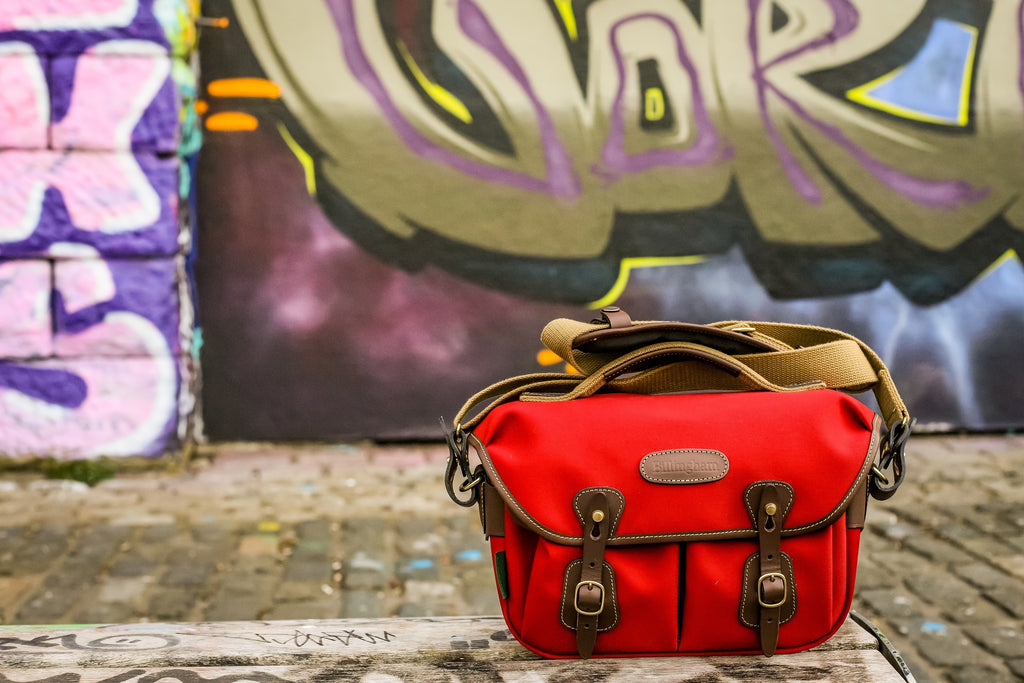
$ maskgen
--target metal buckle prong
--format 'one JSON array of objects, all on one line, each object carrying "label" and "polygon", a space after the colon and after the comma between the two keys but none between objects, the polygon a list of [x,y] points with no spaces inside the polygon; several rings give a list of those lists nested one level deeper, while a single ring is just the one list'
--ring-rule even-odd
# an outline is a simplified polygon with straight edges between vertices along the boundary
[{"label": "metal buckle prong", "polygon": [[[767,608],[779,608],[785,603],[788,597],[788,586],[785,575],[773,572],[761,575],[758,581],[757,588],[758,601],[761,606]],[[777,603],[765,603],[764,596],[763,585],[765,581],[777,579],[782,580],[783,588],[783,596]]]},{"label": "metal buckle prong", "polygon": [[[600,582],[594,581],[580,581],[576,586],[574,598],[574,608],[577,613],[584,616],[596,616],[602,614],[605,604],[605,591],[603,586]],[[600,591],[600,605],[596,611],[587,611],[582,609],[579,605],[579,600],[580,590],[584,587],[594,587]]]}]

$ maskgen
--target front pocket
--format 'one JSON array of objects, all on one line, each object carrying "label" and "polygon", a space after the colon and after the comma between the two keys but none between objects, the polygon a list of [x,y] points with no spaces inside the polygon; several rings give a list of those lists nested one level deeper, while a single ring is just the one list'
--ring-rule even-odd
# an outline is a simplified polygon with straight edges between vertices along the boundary
[{"label": "front pocket", "polygon": [[[606,549],[604,561],[615,584],[615,601],[606,601],[605,609],[615,611],[602,619],[594,653],[649,654],[675,652],[678,635],[677,624],[678,548],[673,543],[643,546],[615,547]],[[577,656],[575,620],[563,613],[566,573],[581,557],[581,547],[561,545],[538,539],[530,562],[508,558],[509,572],[515,566],[529,567],[529,576],[526,581],[515,582],[510,576],[509,614],[522,613],[521,621],[510,624],[523,644],[543,654],[558,656]],[[517,592],[514,587],[517,582],[526,589]]]}]

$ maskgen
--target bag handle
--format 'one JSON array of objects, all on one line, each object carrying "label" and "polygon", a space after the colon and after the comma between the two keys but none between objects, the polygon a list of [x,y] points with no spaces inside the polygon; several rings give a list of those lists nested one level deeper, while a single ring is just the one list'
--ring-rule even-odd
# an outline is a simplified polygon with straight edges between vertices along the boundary
[{"label": "bag handle", "polygon": [[[824,382],[815,382],[816,386],[805,384],[795,387],[776,384],[736,358],[711,348],[687,342],[664,342],[639,348],[616,358],[588,376],[570,375],[579,379],[574,387],[564,394],[538,393],[535,388],[518,396],[521,401],[544,402],[566,401],[590,396],[606,386],[631,393],[655,394],[689,388],[729,390],[764,390],[778,392],[787,392],[825,387]],[[616,381],[620,376],[643,370],[647,372]],[[678,361],[700,361],[695,363]]]}]

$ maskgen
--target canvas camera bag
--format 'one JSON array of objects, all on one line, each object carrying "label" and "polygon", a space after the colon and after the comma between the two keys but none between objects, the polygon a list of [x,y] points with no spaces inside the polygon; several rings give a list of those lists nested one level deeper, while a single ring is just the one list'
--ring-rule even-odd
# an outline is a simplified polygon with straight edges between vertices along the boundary
[{"label": "canvas camera bag", "polygon": [[[671,322],[633,322],[625,312],[610,306],[591,324],[559,319],[546,325],[541,341],[579,372],[516,376],[485,389],[466,402],[448,436],[447,491],[462,506],[477,505],[490,546],[502,612],[510,631],[526,648],[550,657],[787,653],[809,649],[835,634],[850,610],[860,540],[869,494],[881,500],[892,495],[904,477],[904,447],[912,421],[881,359],[862,342],[832,329],[787,324],[729,321],[706,325]],[[881,417],[849,394],[873,389]]]}]

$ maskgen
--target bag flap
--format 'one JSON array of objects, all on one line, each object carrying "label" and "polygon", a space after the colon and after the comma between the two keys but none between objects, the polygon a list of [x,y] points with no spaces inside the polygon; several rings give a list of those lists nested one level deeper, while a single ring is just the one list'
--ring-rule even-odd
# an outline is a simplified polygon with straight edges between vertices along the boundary
[{"label": "bag flap", "polygon": [[489,477],[520,524],[557,543],[577,545],[582,542],[582,523],[573,503],[580,490],[598,487],[616,491],[621,506],[609,544],[739,538],[757,536],[743,492],[753,483],[770,480],[784,483],[794,492],[783,535],[795,535],[823,527],[841,516],[870,471],[879,443],[880,421],[865,404],[842,392],[825,389],[790,393],[744,392],[658,395],[602,394],[580,399],[550,403],[512,402],[496,407],[477,427],[470,438]]}]

